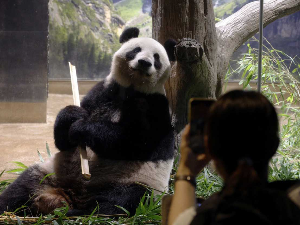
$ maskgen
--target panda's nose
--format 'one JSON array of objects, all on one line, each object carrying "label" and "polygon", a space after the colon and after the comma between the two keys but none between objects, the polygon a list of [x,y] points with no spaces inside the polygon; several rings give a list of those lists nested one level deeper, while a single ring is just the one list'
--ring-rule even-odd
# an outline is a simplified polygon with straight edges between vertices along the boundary
[{"label": "panda's nose", "polygon": [[149,62],[145,60],[141,59],[139,61],[138,59],[139,66],[143,68],[147,69],[153,65]]}]

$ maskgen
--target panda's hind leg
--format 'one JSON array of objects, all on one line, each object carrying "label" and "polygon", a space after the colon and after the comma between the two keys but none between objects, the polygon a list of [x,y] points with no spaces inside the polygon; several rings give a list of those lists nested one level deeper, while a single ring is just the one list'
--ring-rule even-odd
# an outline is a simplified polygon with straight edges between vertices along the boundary
[{"label": "panda's hind leg", "polygon": [[33,165],[35,166],[30,167],[26,170],[11,184],[4,190],[0,196],[0,213],[1,215],[4,211],[13,212],[17,209],[23,206],[30,206],[34,197],[34,193],[38,190],[40,181],[43,177],[43,175],[40,171],[38,165]]},{"label": "panda's hind leg", "polygon": [[[94,213],[101,214],[111,215],[118,214],[126,214],[123,210],[116,206],[120,206],[124,208],[129,211],[131,216],[134,215],[139,204],[141,199],[147,190],[146,188],[140,185],[136,184],[110,184],[102,187],[97,190],[98,194],[92,199],[94,200],[90,202],[89,206],[81,207],[69,211],[67,215],[70,216],[88,215],[92,213],[95,208],[99,209]],[[88,191],[92,192],[95,190],[90,190]]]},{"label": "panda's hind leg", "polygon": [[114,209],[115,213],[124,213],[124,211],[119,208],[116,207],[116,205],[121,206],[127,210],[130,214],[132,217],[136,212],[136,210],[142,198],[146,193],[150,194],[150,191],[143,186],[138,184],[133,184],[125,185],[125,186],[122,184],[118,186],[118,184],[111,194],[110,195],[113,199],[115,203],[114,204]]},{"label": "panda's hind leg", "polygon": [[147,192],[146,188],[138,184],[132,183],[134,184],[113,184],[113,187],[109,187],[108,189],[103,192],[101,196],[98,196],[97,200],[99,204],[99,211],[100,213],[109,214],[124,214],[125,212],[121,209],[115,206],[120,206],[126,209],[130,214],[132,216],[134,215],[142,197]]},{"label": "panda's hind leg", "polygon": [[47,214],[51,213],[57,208],[68,206],[72,210],[72,206],[71,201],[68,195],[60,188],[46,187],[41,190],[40,189],[40,194],[39,194],[34,198],[32,206],[35,210],[36,211],[40,213]]}]

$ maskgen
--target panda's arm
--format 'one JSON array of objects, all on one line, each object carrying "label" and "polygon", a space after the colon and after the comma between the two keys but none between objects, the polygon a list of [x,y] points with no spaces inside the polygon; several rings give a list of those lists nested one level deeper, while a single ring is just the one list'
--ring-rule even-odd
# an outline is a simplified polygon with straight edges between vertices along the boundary
[{"label": "panda's arm", "polygon": [[98,100],[95,98],[102,93],[103,87],[103,82],[99,82],[83,99],[81,103],[81,107],[71,105],[64,108],[58,113],[54,126],[54,134],[55,144],[57,148],[61,151],[71,151],[76,149],[77,143],[70,142],[69,135],[69,131],[72,124],[77,121],[81,119],[87,119],[89,116],[92,110],[94,110],[93,106],[97,104],[94,102]]},{"label": "panda's arm", "polygon": [[152,109],[151,116],[151,129],[149,137],[147,141],[148,150],[152,149],[151,156],[151,160],[166,160],[173,159],[174,155],[174,145],[175,141],[174,136],[174,130],[171,124],[171,119],[169,109],[168,101],[165,96],[161,95],[153,95],[149,100],[150,108]]},{"label": "panda's arm", "polygon": [[169,159],[172,154],[169,147],[172,142],[173,135],[171,131],[165,132],[150,130],[146,131],[140,129],[136,126],[122,126],[116,123],[112,123],[108,121],[101,121],[95,122],[84,120],[79,120],[73,124],[70,129],[70,140],[75,144],[84,143],[100,156],[108,159],[121,160],[154,160],[165,159],[165,155]]},{"label": "panda's arm", "polygon": [[[160,159],[168,159],[173,157],[174,149],[174,143],[173,130],[171,124],[168,105],[166,98],[162,96],[147,97],[146,103],[140,100],[138,105],[136,100],[130,104],[129,109],[124,116],[125,119],[119,122],[113,122],[109,120],[94,120],[90,118],[85,120],[79,120],[72,125],[70,129],[70,140],[75,144],[84,143],[102,157],[113,159],[135,160]],[[148,104],[149,107],[141,107],[141,104]],[[145,108],[148,108],[146,113]]]},{"label": "panda's arm", "polygon": [[58,113],[54,126],[54,134],[55,144],[57,148],[61,151],[63,151],[74,150],[77,145],[76,144],[72,144],[69,140],[69,130],[71,126],[74,122],[78,120],[87,118],[88,116],[88,112],[84,109],[80,107],[71,105],[64,108]]},{"label": "panda's arm", "polygon": [[114,154],[119,150],[119,146],[127,146],[126,141],[127,140],[126,127],[120,126],[119,124],[108,121],[93,121],[89,119],[85,120],[82,119],[75,122],[71,127],[69,133],[69,137],[72,143],[76,145],[83,143],[89,147],[95,152],[101,155],[106,154],[105,152],[110,152]]}]

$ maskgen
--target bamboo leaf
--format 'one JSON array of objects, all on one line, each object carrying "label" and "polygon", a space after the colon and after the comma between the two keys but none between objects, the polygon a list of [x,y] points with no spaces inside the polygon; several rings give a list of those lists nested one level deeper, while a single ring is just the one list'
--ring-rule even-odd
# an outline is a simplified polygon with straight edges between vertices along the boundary
[{"label": "bamboo leaf", "polygon": [[115,207],[119,208],[125,212],[128,216],[129,217],[130,216],[130,212],[123,207],[118,205],[115,205]]},{"label": "bamboo leaf", "polygon": [[6,171],[8,173],[13,173],[20,174],[26,170],[24,168],[20,168],[18,169],[14,169]]},{"label": "bamboo leaf", "polygon": [[41,162],[44,162],[44,160],[40,152],[38,151],[40,150],[37,150],[38,154],[39,157]]},{"label": "bamboo leaf", "polygon": [[55,219],[53,222],[54,225],[59,225]]},{"label": "bamboo leaf", "polygon": [[253,65],[251,64],[249,65],[248,65],[244,71],[242,76],[241,79],[243,79],[244,78],[246,74]]},{"label": "bamboo leaf", "polygon": [[20,167],[23,168],[27,169],[28,167],[22,163],[21,162],[13,161],[13,163],[14,163]]},{"label": "bamboo leaf", "polygon": [[98,209],[99,211],[99,205],[97,205],[93,211],[89,216],[87,219],[88,222],[89,220],[89,223],[92,222],[90,221],[92,217],[95,213]]},{"label": "bamboo leaf", "polygon": [[48,143],[46,141],[46,146],[48,157],[51,157],[52,156]]},{"label": "bamboo leaf", "polygon": [[152,191],[150,199],[150,204],[149,208],[152,209],[154,204],[154,191]]},{"label": "bamboo leaf", "polygon": [[39,184],[41,184],[46,178],[55,174],[56,173],[50,173],[46,175],[45,175],[42,179]]},{"label": "bamboo leaf", "polygon": [[4,169],[0,174],[0,178],[2,176],[5,171]]}]

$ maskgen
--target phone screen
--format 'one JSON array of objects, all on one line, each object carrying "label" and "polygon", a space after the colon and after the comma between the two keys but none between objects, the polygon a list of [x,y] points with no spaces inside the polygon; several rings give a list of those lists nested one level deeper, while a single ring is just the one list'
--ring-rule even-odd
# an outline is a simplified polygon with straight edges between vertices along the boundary
[{"label": "phone screen", "polygon": [[203,153],[205,152],[204,143],[204,129],[206,118],[207,118],[210,106],[216,101],[212,99],[209,99],[191,98],[189,104],[189,121],[191,125],[190,136],[190,146],[193,151],[198,154]]}]

